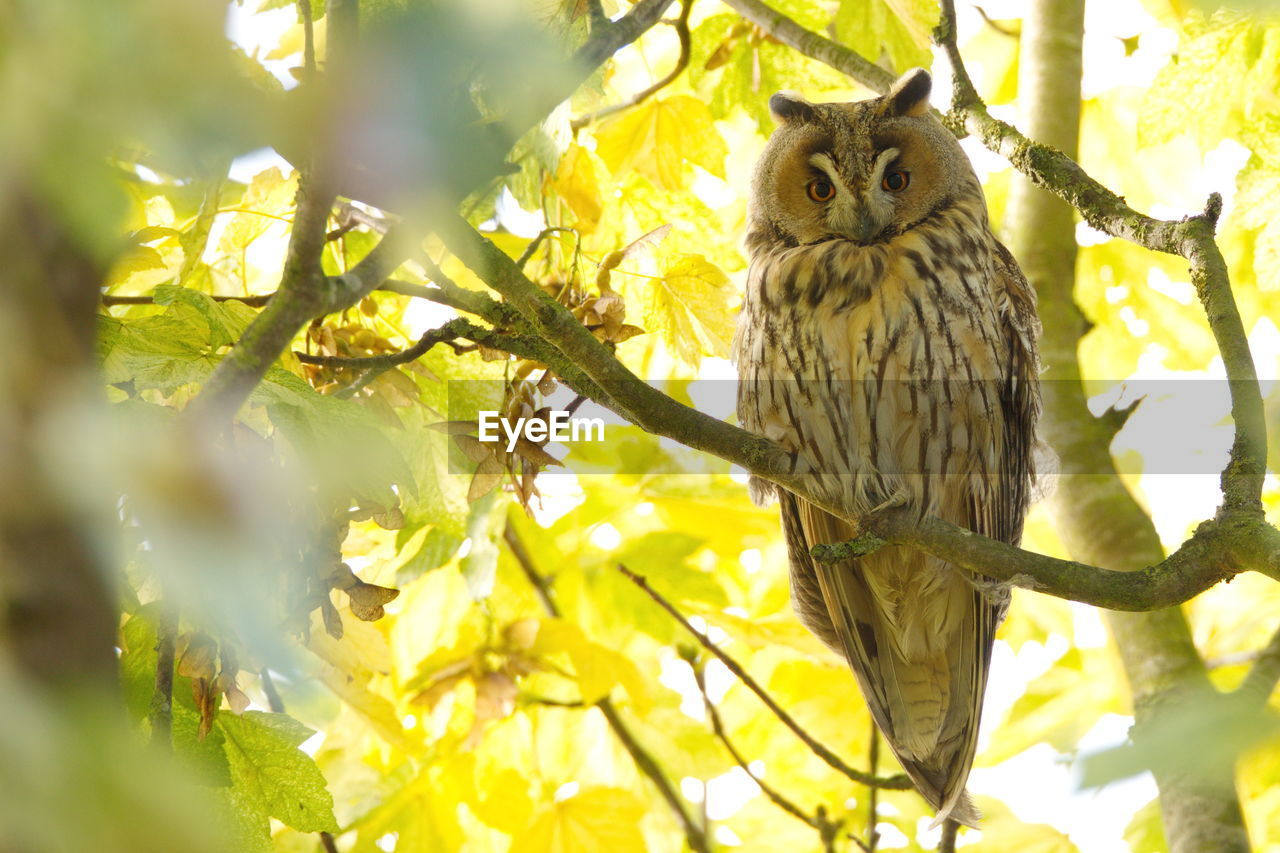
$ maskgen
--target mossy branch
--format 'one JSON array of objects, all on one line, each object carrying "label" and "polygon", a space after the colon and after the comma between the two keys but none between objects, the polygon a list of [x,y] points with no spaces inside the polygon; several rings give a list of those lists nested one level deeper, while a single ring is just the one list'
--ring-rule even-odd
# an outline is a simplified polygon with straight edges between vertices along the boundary
[{"label": "mossy branch", "polygon": [[1255,570],[1280,581],[1280,532],[1249,512],[1225,512],[1201,525],[1193,536],[1164,561],[1139,571],[1116,571],[1029,552],[932,517],[917,520],[910,510],[896,509],[861,518],[848,497],[820,494],[807,479],[793,473],[790,455],[771,442],[677,402],[636,377],[567,310],[530,281],[512,259],[459,218],[441,234],[447,246],[518,313],[530,339],[543,342],[538,358],[567,379],[580,394],[585,394],[641,428],[734,463],[859,526],[865,535],[814,555],[827,560],[857,556],[883,544],[907,545],[969,570],[1039,592],[1117,610],[1144,611],[1173,606],[1242,571]]}]

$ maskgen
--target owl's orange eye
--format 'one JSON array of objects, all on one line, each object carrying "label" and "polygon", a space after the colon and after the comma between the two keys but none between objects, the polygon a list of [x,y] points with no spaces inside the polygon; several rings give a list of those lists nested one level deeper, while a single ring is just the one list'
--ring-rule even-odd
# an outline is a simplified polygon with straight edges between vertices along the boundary
[{"label": "owl's orange eye", "polygon": [[899,192],[907,188],[910,181],[908,173],[904,171],[898,170],[886,174],[882,181],[882,188],[887,191],[892,192]]},{"label": "owl's orange eye", "polygon": [[815,179],[807,184],[807,194],[810,199],[816,202],[827,202],[833,199],[836,194],[835,188],[830,181],[823,179]]}]

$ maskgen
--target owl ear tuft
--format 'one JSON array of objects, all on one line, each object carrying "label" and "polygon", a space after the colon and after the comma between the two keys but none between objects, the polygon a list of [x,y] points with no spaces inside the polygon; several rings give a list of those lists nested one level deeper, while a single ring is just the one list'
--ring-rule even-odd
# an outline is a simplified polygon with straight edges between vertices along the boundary
[{"label": "owl ear tuft", "polygon": [[769,98],[769,108],[772,115],[778,123],[783,124],[813,121],[816,116],[814,105],[795,93],[788,91],[780,91]]},{"label": "owl ear tuft", "polygon": [[928,101],[932,85],[931,76],[924,68],[915,68],[906,72],[894,82],[885,98],[884,114],[891,116],[902,116],[917,117],[923,115],[929,107]]}]

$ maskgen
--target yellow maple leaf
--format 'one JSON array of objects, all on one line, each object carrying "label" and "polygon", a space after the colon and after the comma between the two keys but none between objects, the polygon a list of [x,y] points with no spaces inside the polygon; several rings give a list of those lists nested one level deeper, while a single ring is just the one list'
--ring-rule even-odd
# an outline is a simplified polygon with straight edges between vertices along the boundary
[{"label": "yellow maple leaf", "polygon": [[730,281],[723,271],[698,253],[678,257],[648,289],[644,309],[644,327],[651,332],[661,334],[683,360],[695,367],[703,354],[728,358],[734,331],[734,318],[731,304],[734,294]]},{"label": "yellow maple leaf", "polygon": [[708,107],[693,96],[677,95],[663,100],[653,100],[623,114],[604,125],[597,134],[597,152],[616,176],[635,170],[667,190],[677,190],[685,188],[685,161],[699,166],[716,176],[723,177],[727,146],[716,128]]},{"label": "yellow maple leaf", "polygon": [[632,792],[617,788],[593,787],[555,803],[538,814],[527,831],[516,837],[510,853],[641,853],[646,849],[639,823],[645,812],[644,806]]},{"label": "yellow maple leaf", "polygon": [[598,224],[602,211],[602,201],[594,164],[588,151],[576,143],[569,146],[561,160],[553,184],[554,188],[578,218],[577,228],[584,232],[592,232]]}]

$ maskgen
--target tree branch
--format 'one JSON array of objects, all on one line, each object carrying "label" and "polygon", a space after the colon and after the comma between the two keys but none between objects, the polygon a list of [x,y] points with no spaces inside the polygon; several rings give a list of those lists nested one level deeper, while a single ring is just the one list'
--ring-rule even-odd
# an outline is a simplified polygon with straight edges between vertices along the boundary
[{"label": "tree branch", "polygon": [[867,88],[879,93],[886,92],[895,79],[895,75],[852,50],[807,29],[759,0],[722,0],[725,4],[759,27],[772,37],[810,58],[823,63],[845,74]]},{"label": "tree branch", "polygon": [[942,0],[942,19],[934,37],[952,62],[954,93],[948,124],[955,131],[966,131],[979,137],[987,148],[1006,157],[1021,173],[1075,207],[1088,224],[1111,235],[1155,251],[1183,256],[1189,263],[1191,276],[1222,358],[1229,383],[1232,415],[1236,431],[1229,462],[1221,477],[1225,512],[1238,511],[1261,517],[1261,493],[1266,461],[1266,423],[1257,375],[1243,324],[1231,290],[1226,264],[1213,236],[1223,201],[1216,193],[1211,195],[1202,214],[1177,221],[1157,220],[1131,209],[1124,200],[1089,176],[1079,165],[1056,148],[1031,141],[1012,126],[992,118],[969,78],[956,42],[954,0]]},{"label": "tree branch", "polygon": [[160,600],[156,628],[156,666],[153,692],[149,713],[151,728],[151,743],[167,752],[172,750],[172,709],[176,643],[179,625],[179,617],[176,605],[173,600],[166,597]]},{"label": "tree branch", "polygon": [[745,670],[737,661],[722,650],[685,618],[677,608],[651,586],[644,577],[633,572],[621,563],[616,568],[641,589],[669,614],[706,649],[714,655],[746,686],[763,702],[768,709],[816,755],[833,768],[858,784],[892,790],[910,790],[912,785],[908,777],[903,774],[891,777],[879,777],[852,768],[809,733],[774,700]]},{"label": "tree branch", "polygon": [[941,838],[938,849],[938,853],[955,853],[959,824],[954,821],[948,820],[943,823]]},{"label": "tree branch", "polygon": [[458,216],[443,223],[439,235],[452,252],[492,287],[524,318],[530,329],[562,354],[561,360],[548,362],[560,372],[565,360],[574,365],[597,386],[603,396],[588,395],[647,431],[669,437],[692,448],[707,451],[785,485],[800,485],[797,478],[789,476],[790,458],[772,442],[687,407],[644,383],[616,359],[612,351],[594,337],[567,309],[532,283],[509,257]]},{"label": "tree branch", "polygon": [[[1071,557],[1133,571],[1162,561],[1164,550],[1151,519],[1116,474],[1111,451],[1113,425],[1092,415],[1080,377],[1079,345],[1086,328],[1074,299],[1077,251],[1073,212],[1069,205],[1020,176],[1014,180],[1009,207],[1010,246],[1039,297],[1044,326],[1040,349],[1046,372],[1063,380],[1042,385],[1044,409],[1040,431],[1057,455],[1077,471],[1109,472],[1111,476],[1064,476],[1050,502],[1054,526]],[[1182,609],[1172,607],[1147,613],[1107,612],[1105,616],[1126,673],[1135,717],[1134,738],[1137,742],[1167,714],[1217,701]],[[1078,146],[1084,24],[1084,0],[1033,0],[1024,18],[1019,83],[1021,110],[1028,132],[1070,156]],[[1243,853],[1249,849],[1230,762],[1202,761],[1188,772],[1166,767],[1154,768],[1163,822],[1173,853]],[[953,40],[953,25],[944,28],[944,36]],[[946,21],[955,20],[948,5]]]},{"label": "tree branch", "polygon": [[[598,16],[593,14],[593,23],[599,27],[598,32],[593,31],[589,40],[574,56],[574,63],[587,72],[582,79],[620,49],[636,40],[655,25],[674,0],[640,0],[619,20],[611,22],[602,14]],[[542,113],[548,112],[556,104],[545,104]],[[563,98],[573,93],[565,92]]]},{"label": "tree branch", "polygon": [[892,509],[861,519],[866,534],[844,543],[815,546],[811,554],[820,562],[833,562],[865,555],[889,544],[908,545],[969,570],[1031,590],[1114,610],[1149,611],[1177,605],[1247,568],[1280,580],[1280,533],[1263,521],[1235,516],[1205,521],[1173,554],[1155,565],[1135,570],[1110,570],[1030,552],[977,534],[932,516],[917,521],[909,509]]},{"label": "tree branch", "polygon": [[[393,227],[364,259],[345,275],[328,277],[321,275],[319,261],[326,232],[324,227],[336,196],[331,177],[319,166],[308,165],[301,170],[297,211],[279,290],[216,369],[187,410],[191,415],[217,424],[231,419],[300,329],[312,319],[351,306],[380,285],[409,254],[412,241],[404,229]],[[640,0],[620,20],[602,24],[571,60],[579,73],[573,77],[570,90],[553,93],[554,103],[541,98],[522,104],[519,115],[510,116],[512,129],[531,125],[536,117],[545,116],[604,61],[653,26],[673,0]],[[356,0],[329,0],[330,55],[327,62],[329,74],[348,60],[358,21]]]},{"label": "tree branch", "polygon": [[[697,853],[710,853],[710,844],[702,827],[687,810],[679,794],[656,760],[643,746],[617,711],[610,698],[606,696],[594,705],[601,711],[609,725],[640,771],[653,783],[681,825],[690,848]],[[548,581],[537,569],[528,551],[512,524],[506,524],[504,539],[511,553],[535,592],[545,612],[554,618],[562,618],[562,614],[554,598]]]},{"label": "tree branch", "polygon": [[693,0],[682,0],[681,12],[675,23],[675,27],[680,45],[680,51],[676,64],[668,74],[645,89],[618,103],[575,118],[570,123],[571,129],[577,130],[591,123],[637,105],[671,83],[687,68],[691,51],[691,35],[689,27],[689,18]]},{"label": "tree branch", "polygon": [[[1280,532],[1252,514],[1226,512],[1202,524],[1193,536],[1167,559],[1140,572],[1113,571],[1025,551],[931,517],[915,521],[908,511],[894,510],[860,519],[846,496],[819,494],[812,484],[792,473],[790,457],[772,442],[680,404],[635,377],[570,312],[531,282],[507,255],[457,217],[440,233],[447,246],[505,299],[549,349],[542,360],[558,371],[576,369],[589,381],[571,386],[648,431],[717,455],[779,485],[838,516],[850,519],[885,543],[910,545],[969,569],[1034,590],[1114,609],[1151,610],[1178,604],[1243,570],[1255,570],[1280,580]],[[819,552],[821,559],[839,559],[853,555],[851,551]],[[869,548],[878,544],[863,537],[850,547]]]}]

